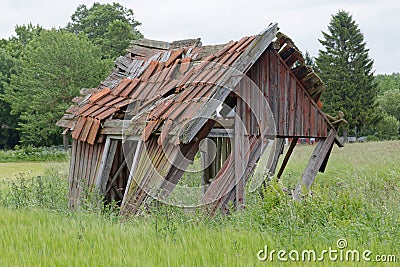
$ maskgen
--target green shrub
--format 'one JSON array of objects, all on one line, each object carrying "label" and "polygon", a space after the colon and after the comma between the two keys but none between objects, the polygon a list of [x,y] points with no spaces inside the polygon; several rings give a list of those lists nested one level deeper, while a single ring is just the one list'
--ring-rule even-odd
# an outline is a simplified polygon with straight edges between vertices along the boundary
[{"label": "green shrub", "polygon": [[399,137],[400,122],[392,115],[388,115],[387,113],[383,114],[382,120],[377,123],[376,128],[376,136],[381,139],[386,140],[391,140],[398,139]]},{"label": "green shrub", "polygon": [[0,204],[6,207],[19,209],[26,208],[38,208],[61,211],[62,210],[67,210],[67,206],[68,200],[67,201],[68,183],[66,177],[53,170],[49,170],[44,176],[31,177],[26,175],[20,175],[17,179],[6,181],[2,181],[7,184],[2,186],[4,187],[0,192]]},{"label": "green shrub", "polygon": [[69,152],[62,149],[58,147],[35,147],[31,146],[21,147],[17,146],[12,150],[0,150],[0,162],[7,162],[30,161],[63,161],[68,160]]}]

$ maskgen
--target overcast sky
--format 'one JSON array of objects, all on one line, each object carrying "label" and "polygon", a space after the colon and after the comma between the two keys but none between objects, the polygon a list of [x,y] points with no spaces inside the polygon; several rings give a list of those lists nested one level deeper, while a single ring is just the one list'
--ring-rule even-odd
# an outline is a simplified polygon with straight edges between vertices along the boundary
[{"label": "overcast sky", "polygon": [[[326,31],[332,15],[341,9],[350,12],[364,34],[371,57],[375,60],[374,68],[376,73],[387,73],[400,72],[400,36],[398,27],[400,26],[400,0],[341,0],[337,1],[299,0],[295,1],[249,0],[198,0],[194,1],[184,0],[157,0],[135,1],[121,0],[116,2],[133,10],[136,19],[143,24],[138,28],[146,38],[169,41],[191,38],[201,37],[203,44],[210,44],[225,43],[231,40],[235,40],[247,35],[257,34],[271,22],[277,22],[282,32],[290,36],[302,51],[308,50],[311,55],[316,56],[321,47],[317,39],[322,38],[321,31]],[[75,0],[0,0],[0,38],[8,38],[13,35],[15,26],[31,22],[47,28],[56,27],[64,27],[79,4],[84,4],[90,7],[95,1]],[[112,2],[98,0],[102,3]]]}]

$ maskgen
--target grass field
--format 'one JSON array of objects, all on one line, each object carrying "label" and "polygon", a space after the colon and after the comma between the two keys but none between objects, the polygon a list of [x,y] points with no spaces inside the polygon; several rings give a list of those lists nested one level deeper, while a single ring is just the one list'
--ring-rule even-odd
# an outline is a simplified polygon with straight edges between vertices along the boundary
[{"label": "grass field", "polygon": [[[302,254],[310,256],[312,266],[317,264],[318,258],[324,258],[317,265],[338,266],[376,266],[378,259],[393,261],[393,256],[400,257],[400,141],[386,142],[351,144],[342,149],[334,149],[325,174],[319,174],[313,184],[312,191],[302,202],[295,202],[283,191],[288,191],[297,183],[314,147],[302,146],[296,148],[281,181],[273,181],[265,191],[264,201],[255,194],[247,194],[247,209],[228,216],[210,218],[200,210],[193,212],[185,212],[176,207],[159,206],[142,216],[123,222],[110,210],[100,210],[88,205],[79,212],[71,212],[66,209],[66,179],[64,175],[43,176],[51,180],[41,180],[43,198],[35,188],[26,193],[22,188],[29,188],[29,184],[5,188],[0,191],[0,266],[96,266],[100,265],[135,266],[285,266],[289,263],[278,260],[277,251],[282,250],[280,256],[290,261],[299,253],[299,260],[290,263],[303,267]],[[268,249],[268,256],[273,249],[273,260],[260,261],[257,256],[265,257],[265,245]],[[360,261],[353,261],[352,255],[360,255]],[[382,266],[395,266],[396,263],[381,263]],[[323,254],[323,250],[331,251],[333,255]],[[361,257],[364,255],[372,261],[368,262]],[[317,254],[314,262],[311,251]],[[52,194],[56,190],[61,193]]]},{"label": "grass field", "polygon": [[4,163],[0,162],[0,179],[8,178],[13,179],[22,175],[33,176],[31,177],[44,175],[49,169],[53,169],[66,174],[68,172],[68,168],[69,164],[66,162],[48,162],[44,161],[36,162],[31,162],[6,162]]}]

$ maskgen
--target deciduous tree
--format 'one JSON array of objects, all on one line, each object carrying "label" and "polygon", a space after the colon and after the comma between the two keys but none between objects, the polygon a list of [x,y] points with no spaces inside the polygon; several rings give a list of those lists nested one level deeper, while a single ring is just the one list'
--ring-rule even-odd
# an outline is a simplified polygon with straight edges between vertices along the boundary
[{"label": "deciduous tree", "polygon": [[16,74],[12,75],[10,85],[6,87],[5,99],[11,106],[11,113],[19,116],[18,124],[22,143],[44,146],[60,144],[62,139],[59,127],[55,126],[56,121],[62,116],[65,110],[71,104],[71,100],[74,96],[79,95],[80,88],[97,86],[109,71],[113,62],[109,60],[102,60],[100,49],[92,44],[86,36],[78,36],[65,30],[44,30],[25,46],[18,61],[18,68]]},{"label": "deciduous tree", "polygon": [[17,117],[10,114],[11,108],[9,104],[4,99],[4,88],[9,85],[11,76],[15,70],[15,61],[4,49],[0,48],[0,148],[8,147],[12,147],[17,144],[18,140],[19,140],[17,130],[16,132],[17,121]]},{"label": "deciduous tree", "polygon": [[106,57],[114,59],[119,56],[125,54],[125,50],[129,45],[131,40],[141,38],[142,35],[137,28],[140,24],[139,22],[134,19],[133,11],[124,7],[117,3],[109,4],[101,4],[95,2],[92,7],[89,8],[84,5],[79,5],[75,12],[71,17],[72,22],[68,23],[66,29],[77,34],[82,33],[86,35],[92,42],[100,47],[103,54]]}]

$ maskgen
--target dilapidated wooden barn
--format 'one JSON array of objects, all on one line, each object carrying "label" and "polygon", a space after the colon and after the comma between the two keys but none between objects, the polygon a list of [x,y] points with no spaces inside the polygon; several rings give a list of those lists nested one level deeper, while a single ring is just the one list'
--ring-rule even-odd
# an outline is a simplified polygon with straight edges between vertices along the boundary
[{"label": "dilapidated wooden barn", "polygon": [[[285,137],[293,139],[278,172],[280,177],[299,138],[312,137],[320,139],[294,193],[294,198],[299,198],[302,184],[309,188],[318,171],[324,171],[334,142],[341,146],[334,127],[321,110],[320,96],[325,88],[324,84],[311,68],[305,65],[302,55],[290,38],[279,32],[277,24],[271,24],[261,33],[222,45],[202,46],[200,39],[183,40],[170,43],[145,39],[133,41],[126,55],[117,59],[114,71],[97,88],[80,90],[82,95],[73,100],[77,105],[71,106],[57,124],[65,129],[63,135],[72,134],[72,151],[69,176],[69,204],[71,208],[76,208],[88,190],[95,188],[103,195],[106,201],[118,201],[121,205],[121,213],[125,215],[137,213],[140,207],[153,198],[163,200],[167,199],[200,149],[204,169],[202,173],[204,187],[199,202],[206,205],[212,213],[219,210],[226,214],[232,202],[239,208],[244,204],[244,187],[268,144],[274,143],[265,171],[267,177],[275,173]],[[212,140],[215,147],[211,147],[205,140]]]}]

